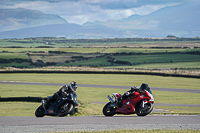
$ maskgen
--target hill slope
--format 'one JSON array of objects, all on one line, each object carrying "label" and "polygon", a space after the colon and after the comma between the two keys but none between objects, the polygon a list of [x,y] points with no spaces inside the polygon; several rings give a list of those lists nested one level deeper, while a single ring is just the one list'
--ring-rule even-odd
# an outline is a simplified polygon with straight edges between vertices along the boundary
[{"label": "hill slope", "polygon": [[76,38],[102,38],[123,37],[124,34],[121,31],[110,28],[104,27],[103,26],[97,27],[83,26],[75,24],[71,24],[67,23],[69,24],[60,24],[48,25],[30,28],[21,29],[17,30],[11,31],[0,32],[0,38],[19,38],[38,37],[57,37]]},{"label": "hill slope", "polygon": [[25,9],[19,8],[15,9],[0,9],[0,31],[16,30],[19,29],[33,27],[45,25],[54,24],[61,24],[68,23],[66,20],[57,15],[48,14],[44,14],[44,13],[38,11]]}]

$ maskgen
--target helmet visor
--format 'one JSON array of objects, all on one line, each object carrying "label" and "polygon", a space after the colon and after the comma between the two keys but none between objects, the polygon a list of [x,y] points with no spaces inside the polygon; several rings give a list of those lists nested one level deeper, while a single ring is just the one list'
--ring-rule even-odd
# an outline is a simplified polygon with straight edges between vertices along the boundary
[{"label": "helmet visor", "polygon": [[75,86],[73,88],[75,92],[77,90],[77,86]]}]

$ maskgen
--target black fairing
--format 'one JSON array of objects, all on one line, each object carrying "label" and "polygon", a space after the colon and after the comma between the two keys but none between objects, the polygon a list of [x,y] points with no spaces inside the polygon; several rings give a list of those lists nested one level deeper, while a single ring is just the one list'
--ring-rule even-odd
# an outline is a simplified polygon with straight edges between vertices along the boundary
[{"label": "black fairing", "polygon": [[73,100],[72,100],[68,98],[60,98],[59,100],[52,102],[50,106],[46,109],[45,115],[57,115],[58,111],[58,110],[62,104],[66,103],[70,103],[74,104]]}]

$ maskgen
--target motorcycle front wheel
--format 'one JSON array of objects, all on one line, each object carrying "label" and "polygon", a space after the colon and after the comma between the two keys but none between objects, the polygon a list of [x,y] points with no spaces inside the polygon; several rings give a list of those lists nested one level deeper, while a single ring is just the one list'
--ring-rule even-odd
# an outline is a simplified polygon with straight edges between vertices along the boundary
[{"label": "motorcycle front wheel", "polygon": [[63,117],[69,114],[72,110],[74,106],[72,105],[74,104],[69,103],[66,103],[62,104],[58,110],[58,115],[59,117]]},{"label": "motorcycle front wheel", "polygon": [[43,105],[41,105],[36,109],[35,114],[35,116],[38,117],[43,117],[45,112],[44,107],[43,109]]},{"label": "motorcycle front wheel", "polygon": [[140,106],[136,108],[136,114],[139,116],[145,116],[149,114],[153,109],[153,105],[150,103],[146,103],[145,105],[144,103],[144,108],[142,108],[141,104]]},{"label": "motorcycle front wheel", "polygon": [[102,111],[105,116],[112,116],[116,114],[115,112],[117,108],[115,106],[111,106],[111,102],[107,103],[103,108],[103,111]]}]

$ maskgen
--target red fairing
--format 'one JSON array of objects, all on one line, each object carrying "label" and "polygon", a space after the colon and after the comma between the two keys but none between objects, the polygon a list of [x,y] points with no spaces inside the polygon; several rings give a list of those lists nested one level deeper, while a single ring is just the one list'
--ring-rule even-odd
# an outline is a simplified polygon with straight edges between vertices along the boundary
[{"label": "red fairing", "polygon": [[150,98],[149,101],[151,98],[151,94],[147,91],[145,91],[145,95]]},{"label": "red fairing", "polygon": [[113,95],[114,101],[113,98],[112,100],[110,95],[108,95],[109,102],[104,106],[103,110],[103,114],[106,116],[112,116],[116,114],[136,114],[139,116],[145,116],[149,114],[153,110],[153,106],[154,100],[151,90],[145,92],[137,89],[137,90],[132,92],[130,91],[126,93],[122,96],[118,93],[113,93]]},{"label": "red fairing", "polygon": [[133,96],[130,97],[123,101],[123,106],[122,108],[118,108],[116,111],[117,114],[134,114],[135,112],[135,107],[137,103],[145,99],[150,102],[153,103],[152,101],[149,101],[152,97],[150,93],[146,91],[147,92],[141,93],[137,92],[133,92]]},{"label": "red fairing", "polygon": [[154,101],[153,96],[147,91],[144,93],[151,99],[148,99],[150,103],[152,103],[153,105]]},{"label": "red fairing", "polygon": [[137,96],[141,93],[139,93],[135,91],[134,93],[133,91],[133,95],[136,96]]},{"label": "red fairing", "polygon": [[116,111],[117,114],[134,114],[135,112],[135,107],[134,109],[133,105],[129,104],[131,105],[124,105],[123,108],[118,108]]}]

